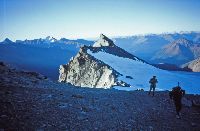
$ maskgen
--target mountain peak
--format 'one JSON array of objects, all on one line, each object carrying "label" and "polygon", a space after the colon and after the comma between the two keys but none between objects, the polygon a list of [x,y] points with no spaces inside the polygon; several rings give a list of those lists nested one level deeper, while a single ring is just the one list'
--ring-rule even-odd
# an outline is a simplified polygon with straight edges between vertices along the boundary
[{"label": "mountain peak", "polygon": [[97,47],[108,46],[115,46],[112,40],[107,37],[103,34],[100,34],[100,36],[99,40],[98,40],[94,43],[93,47]]},{"label": "mountain peak", "polygon": [[178,39],[171,43],[177,45],[182,45],[187,46],[192,44],[192,42],[184,38],[179,38],[181,39]]},{"label": "mountain peak", "polygon": [[100,39],[104,39],[109,38],[104,35],[104,34],[100,34]]},{"label": "mountain peak", "polygon": [[47,36],[44,40],[48,42],[54,42],[58,40],[53,37],[49,36]]},{"label": "mountain peak", "polygon": [[49,40],[52,38],[49,36],[48,36],[44,39]]},{"label": "mountain peak", "polygon": [[11,43],[13,42],[9,39],[7,38],[2,42],[7,43]]}]

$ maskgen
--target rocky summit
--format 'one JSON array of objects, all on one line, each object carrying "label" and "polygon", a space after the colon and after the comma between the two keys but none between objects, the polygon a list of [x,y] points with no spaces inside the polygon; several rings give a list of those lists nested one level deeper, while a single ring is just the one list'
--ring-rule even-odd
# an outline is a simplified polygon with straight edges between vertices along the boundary
[{"label": "rocky summit", "polygon": [[[152,65],[131,54],[123,49],[117,46],[108,38],[104,35],[100,35],[99,41],[95,42],[93,46],[85,46],[81,47],[78,53],[65,65],[60,65],[59,76],[59,82],[69,83],[75,86],[87,87],[94,88],[113,88],[123,90],[135,90],[140,89],[149,90],[149,79],[155,75],[159,81],[157,85],[157,90],[170,90],[173,86],[177,85],[177,82],[180,82],[182,87],[189,93],[198,94],[200,93],[200,91],[198,90],[200,82],[199,80],[199,76],[194,74],[177,72],[171,72],[164,70],[159,69]],[[193,83],[187,82],[189,81],[193,81]],[[190,77],[187,76],[190,75]]]},{"label": "rocky summit", "polygon": [[116,81],[116,77],[117,73],[111,67],[96,59],[90,55],[86,52],[87,48],[86,46],[82,47],[81,48],[77,55],[66,65],[61,65],[60,67],[60,71],[59,82],[63,82],[70,83],[73,85],[85,87],[97,87],[109,88],[113,85],[114,85]]},{"label": "rocky summit", "polygon": [[125,82],[121,81],[118,81],[117,77],[122,75],[110,66],[102,61],[98,59],[97,59],[87,52],[90,52],[88,51],[97,52],[102,51],[107,52],[111,54],[117,55],[121,57],[128,57],[134,59],[135,59],[133,55],[132,55],[120,48],[115,45],[114,45],[113,41],[106,37],[106,36],[102,34],[101,33],[100,38],[97,42],[95,42],[93,46],[84,46],[80,48],[80,50],[77,55],[73,58],[71,60],[67,65],[61,65],[59,71],[60,75],[59,76],[59,80],[57,81],[62,82],[69,83],[76,86],[86,87],[103,88],[110,88],[115,85],[115,86],[119,85],[120,86],[131,86]]},{"label": "rocky summit", "polygon": [[100,39],[94,43],[93,47],[97,47],[108,46],[115,46],[112,40],[105,36],[106,35],[100,34]]}]

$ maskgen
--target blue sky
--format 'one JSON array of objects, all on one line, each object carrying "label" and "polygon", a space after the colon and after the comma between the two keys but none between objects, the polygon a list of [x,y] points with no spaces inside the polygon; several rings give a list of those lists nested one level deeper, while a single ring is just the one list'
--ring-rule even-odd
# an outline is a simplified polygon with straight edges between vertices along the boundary
[{"label": "blue sky", "polygon": [[43,38],[50,35],[56,38],[64,37],[73,39],[78,38],[89,38],[98,37],[100,33],[104,33],[110,37],[115,36],[124,36],[137,34],[170,32],[189,31],[200,31],[200,19],[199,15],[200,9],[200,0],[0,0],[0,41],[8,37],[12,40],[21,39],[26,39]]}]

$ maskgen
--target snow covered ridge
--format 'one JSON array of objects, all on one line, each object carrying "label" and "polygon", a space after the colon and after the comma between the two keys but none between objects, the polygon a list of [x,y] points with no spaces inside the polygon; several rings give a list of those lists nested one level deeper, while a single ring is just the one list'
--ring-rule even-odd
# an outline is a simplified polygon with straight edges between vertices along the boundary
[{"label": "snow covered ridge", "polygon": [[110,46],[110,47],[115,46],[112,40],[105,36],[106,35],[100,34],[100,39],[94,43],[93,47],[97,47]]},{"label": "snow covered ridge", "polygon": [[63,82],[70,83],[73,85],[77,86],[86,87],[105,88],[105,89],[108,88],[112,87],[113,85],[126,86],[131,86],[122,81],[118,82],[116,78],[121,75],[121,74],[108,65],[99,60],[95,58],[91,55],[87,53],[87,50],[89,50],[89,47],[85,46],[83,48],[82,46],[78,54],[66,65],[61,65],[60,67],[60,71],[59,82]]},{"label": "snow covered ridge", "polygon": [[60,68],[60,72],[59,81],[61,82],[65,82],[70,83],[73,85],[85,87],[106,88],[110,88],[114,86],[125,86],[130,87],[130,85],[122,81],[118,81],[117,78],[121,74],[107,64],[98,59],[97,59],[88,53],[89,52],[97,53],[98,52],[106,52],[106,53],[114,55],[118,57],[127,58],[143,62],[145,61],[141,60],[135,56],[118,47],[108,38],[102,34],[101,34],[99,40],[95,43],[93,47],[91,46],[82,46],[78,54],[66,65],[61,65]]},{"label": "snow covered ridge", "polygon": [[[70,83],[77,86],[99,88],[111,88],[111,87],[122,90],[136,90],[141,88],[145,90],[149,90],[149,79],[154,75],[156,75],[158,80],[157,90],[171,90],[171,88],[177,85],[177,82],[180,82],[182,87],[186,90],[187,93],[200,94],[200,88],[199,90],[200,80],[199,82],[200,77],[198,74],[186,72],[171,72],[164,70],[159,69],[149,64],[133,55],[118,47],[114,43],[107,40],[101,35],[99,40],[95,43],[93,47],[89,46],[85,46],[81,48],[78,54],[66,65],[60,65],[60,71],[59,82],[65,82]],[[109,43],[113,43],[109,47]]]}]

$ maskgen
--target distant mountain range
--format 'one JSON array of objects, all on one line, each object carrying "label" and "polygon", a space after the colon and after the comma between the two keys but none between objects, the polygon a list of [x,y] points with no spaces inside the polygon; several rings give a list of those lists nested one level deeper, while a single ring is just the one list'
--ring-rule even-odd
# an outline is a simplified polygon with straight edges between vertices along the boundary
[{"label": "distant mountain range", "polygon": [[153,56],[151,60],[159,62],[169,63],[173,64],[180,65],[195,59],[199,57],[200,57],[200,44],[197,44],[184,38],[179,38],[181,39],[178,39],[165,46]]},{"label": "distant mountain range", "polygon": [[[174,33],[158,34],[140,35],[128,37],[114,38],[113,41],[120,47],[141,58],[150,63],[158,64],[159,63],[163,63],[174,64],[178,66],[179,66],[184,63],[194,59],[198,57],[200,53],[199,54],[200,36],[200,32],[182,32],[180,33]],[[173,55],[173,60],[167,58]],[[190,47],[186,46],[184,42],[190,46]],[[184,47],[184,44],[187,48],[182,48]],[[177,60],[176,63],[174,60]],[[175,47],[172,45],[176,45]],[[182,58],[185,57],[186,55],[186,58]]]},{"label": "distant mountain range", "polygon": [[[0,60],[13,65],[21,69],[35,71],[45,75],[54,80],[58,80],[59,72],[58,74],[59,65],[64,63],[68,63],[71,57],[75,56],[79,50],[81,46],[86,45],[93,45],[95,41],[90,41],[82,39],[72,40],[64,38],[58,39],[60,40],[47,36],[49,37],[30,40],[17,40],[14,42],[6,38],[4,41],[0,42]],[[180,33],[157,34],[139,35],[127,37],[118,37],[112,39],[117,46],[142,59],[149,63],[154,64],[158,67],[164,69],[168,69],[172,68],[180,70],[178,68],[172,67],[172,65],[179,66],[193,60],[199,56],[200,34],[199,32],[184,32]],[[158,64],[162,62],[162,65]],[[168,57],[171,55],[172,57]]]},{"label": "distant mountain range", "polygon": [[46,37],[48,38],[43,39],[25,40],[24,41],[18,40],[15,42],[13,42],[7,38],[2,42],[0,44],[0,60],[13,65],[19,68],[26,70],[34,71],[39,72],[54,80],[58,80],[58,78],[59,72],[58,74],[59,65],[61,64],[69,61],[71,57],[75,55],[78,51],[80,46],[85,45],[90,45],[94,42],[81,39],[75,40],[70,40],[63,38],[59,40],[57,40],[51,37]]},{"label": "distant mountain range", "polygon": [[182,68],[188,69],[194,72],[200,72],[200,57],[198,58],[183,65],[182,64]]}]

